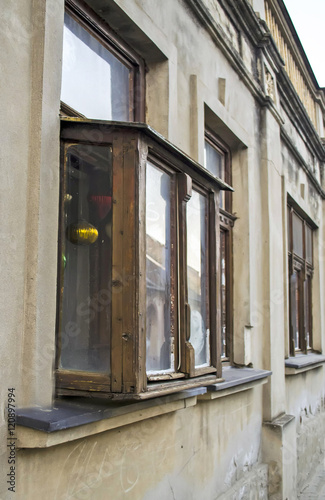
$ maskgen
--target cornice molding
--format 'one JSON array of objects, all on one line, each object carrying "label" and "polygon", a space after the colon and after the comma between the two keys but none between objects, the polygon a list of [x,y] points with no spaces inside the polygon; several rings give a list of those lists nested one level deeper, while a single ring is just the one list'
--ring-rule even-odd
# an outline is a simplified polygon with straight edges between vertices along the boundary
[{"label": "cornice molding", "polygon": [[291,138],[284,128],[285,127],[281,127],[280,132],[281,138],[300,165],[306,174],[308,178],[313,185],[320,196],[325,200],[325,191],[320,184],[313,174],[302,156],[294,144]]},{"label": "cornice molding", "polygon": [[[238,75],[251,93],[261,106],[268,108],[280,125],[283,122],[272,100],[265,94],[257,80],[247,69],[240,54],[236,50],[230,46],[227,36],[223,29],[212,16],[202,0],[184,0],[187,5],[192,11],[196,17],[210,35],[213,41],[225,56]],[[239,0],[235,4],[233,0],[230,0],[231,5],[237,5],[231,12],[236,12],[241,19],[241,25],[245,24],[243,21],[244,17],[241,12],[245,12],[247,16],[254,17],[255,21],[251,23],[256,27],[260,27],[260,24],[251,8],[247,8],[248,3],[244,0]],[[264,29],[260,29],[257,36],[255,37],[256,43],[253,49],[256,51],[265,44],[265,34]],[[252,39],[253,35],[249,32],[244,34]],[[241,11],[239,7],[245,4],[245,8]],[[258,56],[256,52],[256,61]],[[269,41],[272,38],[268,37]]]},{"label": "cornice molding", "polygon": [[[325,161],[325,151],[324,146],[309,116],[284,68],[285,64],[277,46],[265,21],[258,18],[247,0],[219,0],[220,4],[224,9],[236,28],[240,27],[245,36],[252,42],[257,60],[259,50],[266,60],[271,61],[276,73],[279,92],[286,106],[289,110],[289,116],[300,135],[305,134],[311,142],[311,146],[320,161]],[[267,96],[258,82],[245,66],[241,56],[228,42],[227,36],[223,29],[211,15],[203,0],[183,0],[210,35],[214,42],[224,55],[242,80],[253,96],[262,107],[266,107],[270,110],[281,127],[283,120],[271,99]],[[320,101],[319,97],[314,99]]]},{"label": "cornice molding", "polygon": [[314,99],[321,107],[324,114],[325,112],[325,98],[324,94],[319,86],[309,62],[299,38],[285,6],[282,0],[267,0],[272,9],[272,11],[279,25],[280,30],[289,48],[292,53],[296,63]]},{"label": "cornice molding", "polygon": [[325,151],[324,144],[317,132],[289,77],[283,68],[278,74],[277,78],[278,86],[278,90],[281,95],[281,104],[287,113],[290,119],[306,143],[307,137],[309,141],[308,146],[318,158],[320,161],[325,162]]}]

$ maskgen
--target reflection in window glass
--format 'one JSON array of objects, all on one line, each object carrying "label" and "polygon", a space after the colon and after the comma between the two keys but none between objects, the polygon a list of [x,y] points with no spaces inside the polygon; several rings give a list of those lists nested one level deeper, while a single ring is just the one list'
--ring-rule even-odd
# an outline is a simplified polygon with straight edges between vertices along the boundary
[{"label": "reflection in window glass", "polygon": [[293,252],[297,255],[301,257],[303,257],[303,222],[293,211],[292,216],[292,220],[293,242]]},{"label": "reflection in window glass", "polygon": [[207,198],[193,190],[191,199],[187,203],[187,269],[188,291],[188,299],[191,309],[191,330],[190,341],[195,351],[195,366],[205,365],[210,362],[209,350],[209,325],[208,320],[209,316],[208,301],[208,275],[207,234]]},{"label": "reflection in window glass", "polygon": [[227,327],[227,280],[226,271],[228,263],[227,262],[226,239],[226,235],[225,231],[220,231],[220,247],[221,269],[221,330],[221,356],[224,357],[227,355],[226,337]]},{"label": "reflection in window glass", "polygon": [[311,280],[310,276],[307,276],[306,280],[304,282],[304,305],[305,309],[304,313],[305,329],[306,341],[306,345],[307,349],[312,347],[311,346]]},{"label": "reflection in window glass", "polygon": [[313,251],[312,242],[312,231],[310,227],[306,225],[306,259],[308,263],[312,264],[313,260],[313,256],[312,255]]},{"label": "reflection in window glass", "polygon": [[65,190],[63,202],[63,219],[61,280],[61,310],[60,314],[61,344],[61,368],[108,373],[110,366],[111,295],[111,239],[112,171],[111,146],[73,145],[68,148],[66,156],[65,177]]},{"label": "reflection in window glass", "polygon": [[291,252],[291,234],[290,217],[290,208],[291,207],[287,206],[287,237],[288,247],[288,251]]},{"label": "reflection in window glass", "polygon": [[[224,155],[219,152],[218,150],[211,146],[209,142],[205,140],[204,161],[204,165],[207,170],[217,177],[225,181],[225,159]],[[220,208],[225,209],[225,191],[220,190]]]},{"label": "reflection in window glass", "polygon": [[295,271],[290,278],[290,291],[291,295],[290,299],[291,311],[291,325],[293,330],[293,334],[294,344],[295,349],[300,349],[299,326],[299,274]]},{"label": "reflection in window glass", "polygon": [[146,322],[147,338],[147,350],[146,365],[148,372],[166,371],[172,369],[171,344],[171,284],[170,280],[171,272],[171,244],[170,240],[171,224],[170,218],[171,208],[171,179],[169,175],[149,162],[147,166],[146,189],[146,278],[147,300],[147,318]]},{"label": "reflection in window glass", "polygon": [[70,16],[66,12],[64,24],[63,55],[61,101],[88,118],[97,119],[129,121],[129,88],[130,70],[123,64],[85,29]]}]

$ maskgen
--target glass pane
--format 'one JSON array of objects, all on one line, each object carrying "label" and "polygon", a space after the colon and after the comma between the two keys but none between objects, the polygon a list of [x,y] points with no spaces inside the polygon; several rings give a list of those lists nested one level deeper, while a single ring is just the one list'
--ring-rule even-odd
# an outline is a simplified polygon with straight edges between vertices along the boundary
[{"label": "glass pane", "polygon": [[65,13],[64,30],[61,100],[72,108],[88,118],[97,119],[129,121],[129,84],[130,70],[69,15]]},{"label": "glass pane", "polygon": [[290,278],[290,295],[291,317],[291,324],[294,342],[295,349],[300,349],[299,326],[299,274],[295,271]]},{"label": "glass pane", "polygon": [[305,326],[306,342],[307,348],[311,348],[311,280],[310,276],[307,276],[307,278],[304,283],[304,316]]},{"label": "glass pane", "polygon": [[111,232],[112,218],[111,214],[112,196],[112,169],[111,146],[80,145],[69,146],[66,155],[64,206],[62,240],[62,256],[61,277],[62,295],[60,323],[61,327],[61,368],[98,372],[109,372],[110,366],[111,297]]},{"label": "glass pane", "polygon": [[205,163],[204,165],[207,170],[217,177],[224,180],[225,176],[224,165],[224,156],[213,147],[208,143],[210,142],[205,141]]},{"label": "glass pane", "polygon": [[312,231],[310,227],[306,225],[306,259],[311,265],[313,261],[313,257],[312,236]]},{"label": "glass pane", "polygon": [[287,206],[287,232],[288,248],[288,252],[291,252],[291,235],[290,224],[291,226],[290,219],[290,208],[291,207]]},{"label": "glass pane", "polygon": [[146,189],[146,267],[147,313],[146,327],[147,333],[147,349],[146,366],[148,372],[153,372],[171,370],[173,366],[172,353],[171,310],[172,295],[171,290],[171,222],[170,218],[171,210],[171,177],[166,173],[149,162],[147,166]]},{"label": "glass pane", "polygon": [[293,211],[292,215],[292,219],[293,241],[293,252],[297,255],[301,257],[303,257],[303,222]]},{"label": "glass pane", "polygon": [[[217,177],[225,181],[225,158],[223,154],[218,151],[218,150],[211,146],[209,142],[205,141],[204,160],[204,165],[207,170]],[[220,207],[225,209],[225,191],[220,191]]]},{"label": "glass pane", "polygon": [[209,364],[210,360],[209,331],[209,314],[208,301],[209,297],[208,278],[207,230],[208,232],[207,217],[207,200],[204,196],[193,190],[191,199],[187,202],[187,269],[188,291],[188,299],[191,309],[191,332],[190,341],[195,351],[195,366]]},{"label": "glass pane", "polygon": [[226,358],[227,352],[227,347],[226,342],[227,338],[226,334],[227,330],[227,279],[226,275],[227,263],[226,240],[226,235],[225,231],[221,231],[220,236],[220,247],[221,269],[221,356]]}]

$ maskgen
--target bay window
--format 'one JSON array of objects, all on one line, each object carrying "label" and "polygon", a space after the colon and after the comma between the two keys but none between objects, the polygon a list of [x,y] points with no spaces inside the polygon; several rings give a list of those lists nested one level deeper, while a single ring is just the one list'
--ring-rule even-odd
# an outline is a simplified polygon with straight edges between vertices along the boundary
[{"label": "bay window", "polygon": [[63,395],[95,395],[104,397],[142,399],[191,387],[215,383],[221,376],[220,299],[219,209],[220,191],[229,187],[165,140],[146,125],[64,118],[61,122],[61,185],[58,288],[57,341],[57,393]]}]

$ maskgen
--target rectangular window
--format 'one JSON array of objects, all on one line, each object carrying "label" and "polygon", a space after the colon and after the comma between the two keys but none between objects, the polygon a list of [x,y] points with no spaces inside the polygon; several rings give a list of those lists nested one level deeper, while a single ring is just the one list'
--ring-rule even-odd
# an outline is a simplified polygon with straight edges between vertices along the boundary
[{"label": "rectangular window", "polygon": [[307,353],[308,349],[312,349],[312,278],[313,272],[312,241],[313,231],[304,218],[290,206],[288,206],[288,242],[289,276],[290,332],[290,354],[294,356],[296,352],[302,352]]},{"label": "rectangular window", "polygon": [[62,339],[61,348],[60,367],[64,369],[83,370],[91,372],[106,372],[110,370],[109,342],[111,326],[111,311],[109,306],[111,290],[111,233],[112,177],[112,146],[76,144],[66,144],[64,152],[65,161],[63,175],[64,195],[62,200],[61,225],[61,257],[62,261],[60,278],[61,292],[60,330]]},{"label": "rectangular window", "polygon": [[61,103],[62,114],[69,116],[80,116],[92,119],[123,121],[143,121],[144,115],[144,107],[143,64],[139,57],[116,36],[90,9],[86,13],[78,7],[78,1],[69,0],[67,4],[64,21],[62,68]]},{"label": "rectangular window", "polygon": [[188,303],[190,307],[190,336],[189,340],[194,349],[195,357],[195,367],[204,366],[208,366],[210,361],[209,314],[209,279],[208,256],[208,201],[206,196],[193,189],[191,197],[187,204],[187,272],[188,294]]},{"label": "rectangular window", "polygon": [[146,340],[147,354],[146,362],[148,374],[162,372],[162,373],[174,371],[174,351],[175,313],[174,309],[175,297],[174,287],[175,277],[175,264],[171,262],[175,255],[172,251],[172,240],[175,244],[173,232],[176,222],[171,220],[175,215],[175,193],[173,176],[148,161],[146,175],[146,312],[147,316],[146,321],[147,336]]},{"label": "rectangular window", "polygon": [[229,235],[227,231],[221,229],[220,234],[220,271],[221,275],[220,278],[220,290],[221,312],[221,354],[222,358],[227,357],[227,331],[228,319],[227,317],[228,309],[227,305],[228,301],[228,280],[229,282],[228,274],[229,264],[228,260],[229,256],[229,250],[228,248],[229,244],[228,239]]},{"label": "rectangular window", "polygon": [[[231,255],[232,251],[231,245],[232,233],[232,229],[235,219],[232,214],[232,192],[220,191],[219,199],[220,217],[220,268],[221,272],[220,279],[220,323],[219,327],[221,331],[221,355],[223,360],[231,359],[232,329],[232,297],[231,293],[232,283],[232,259]],[[205,144],[205,168],[215,176],[231,185],[231,171],[230,150],[210,131],[206,131]]]}]

